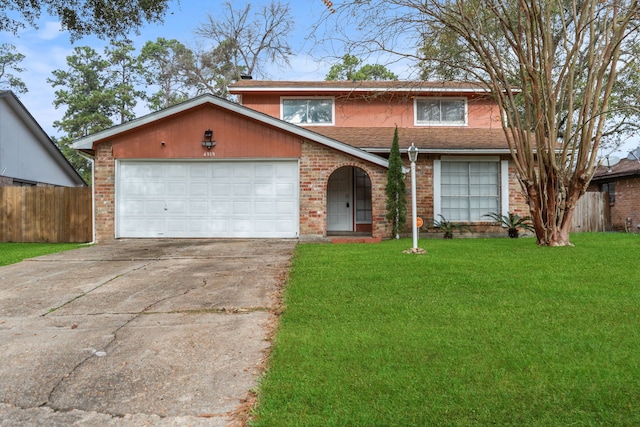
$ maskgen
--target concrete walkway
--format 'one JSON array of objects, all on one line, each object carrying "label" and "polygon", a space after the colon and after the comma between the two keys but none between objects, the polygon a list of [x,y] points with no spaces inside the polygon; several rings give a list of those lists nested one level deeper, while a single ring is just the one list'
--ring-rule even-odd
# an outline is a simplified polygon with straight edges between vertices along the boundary
[{"label": "concrete walkway", "polygon": [[47,256],[0,268],[0,426],[59,426],[78,425],[107,426],[224,426],[241,424],[243,410],[248,407],[270,346],[270,334],[279,300],[279,290],[284,281],[295,244],[294,240],[124,240]]}]

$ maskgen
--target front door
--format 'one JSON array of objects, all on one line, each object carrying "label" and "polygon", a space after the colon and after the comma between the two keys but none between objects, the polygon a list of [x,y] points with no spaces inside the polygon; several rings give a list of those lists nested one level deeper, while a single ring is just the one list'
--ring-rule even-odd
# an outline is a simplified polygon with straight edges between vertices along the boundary
[{"label": "front door", "polygon": [[328,181],[327,194],[327,231],[353,231],[353,193],[352,168],[348,167],[343,167],[333,172]]}]

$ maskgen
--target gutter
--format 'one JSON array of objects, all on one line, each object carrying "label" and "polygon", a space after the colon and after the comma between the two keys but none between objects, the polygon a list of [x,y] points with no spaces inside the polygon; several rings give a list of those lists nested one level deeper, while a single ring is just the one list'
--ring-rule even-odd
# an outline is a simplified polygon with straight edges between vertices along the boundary
[{"label": "gutter", "polygon": [[[431,149],[419,148],[419,153],[430,154],[458,154],[462,155],[477,154],[487,155],[510,154],[509,149]],[[386,154],[390,153],[390,148],[360,148],[364,151],[374,154]],[[407,153],[407,148],[400,149],[400,153]]]}]

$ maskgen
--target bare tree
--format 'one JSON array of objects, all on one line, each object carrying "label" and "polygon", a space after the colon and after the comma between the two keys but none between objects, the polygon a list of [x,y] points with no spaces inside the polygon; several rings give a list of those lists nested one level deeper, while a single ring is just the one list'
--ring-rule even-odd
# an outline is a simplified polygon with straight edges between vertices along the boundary
[{"label": "bare tree", "polygon": [[[470,77],[485,83],[504,112],[503,126],[517,173],[529,206],[538,244],[552,246],[571,245],[569,236],[575,205],[586,190],[597,165],[597,154],[609,120],[621,122],[638,111],[613,110],[612,94],[621,95],[619,74],[638,66],[631,52],[638,35],[639,0],[373,0],[366,2],[350,0],[328,16],[337,16],[342,28],[348,20],[363,30],[356,44],[374,46],[379,50],[414,58],[419,62],[436,64],[453,77],[460,76]],[[406,40],[412,40],[414,50],[407,50]],[[404,38],[405,44],[396,44],[397,38]]]},{"label": "bare tree", "polygon": [[192,72],[193,77],[199,81],[199,85],[211,92],[226,96],[228,84],[239,79],[241,75],[262,75],[266,64],[289,65],[289,57],[293,55],[287,39],[295,24],[290,14],[289,5],[274,1],[252,14],[251,5],[247,4],[241,9],[234,9],[233,4],[228,1],[223,4],[223,11],[220,19],[208,14],[205,22],[196,29],[196,35],[211,42],[211,47],[205,50],[200,49],[198,65]]}]

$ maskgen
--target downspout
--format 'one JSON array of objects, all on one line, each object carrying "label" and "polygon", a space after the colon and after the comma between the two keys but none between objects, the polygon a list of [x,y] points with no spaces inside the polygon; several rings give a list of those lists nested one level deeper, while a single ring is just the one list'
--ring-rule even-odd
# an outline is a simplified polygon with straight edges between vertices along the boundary
[{"label": "downspout", "polygon": [[92,198],[91,196],[92,204],[92,241],[87,245],[92,245],[96,244],[96,228],[95,205],[95,160],[93,156],[89,156],[78,150],[77,153],[82,157],[90,162],[91,166],[91,178]]}]

